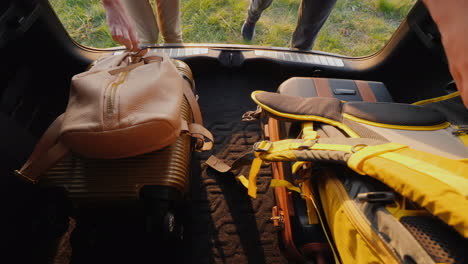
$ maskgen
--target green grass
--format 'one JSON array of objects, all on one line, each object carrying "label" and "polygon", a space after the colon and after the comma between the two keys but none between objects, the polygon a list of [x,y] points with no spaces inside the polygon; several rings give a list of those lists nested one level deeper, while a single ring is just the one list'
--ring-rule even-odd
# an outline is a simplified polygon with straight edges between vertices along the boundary
[{"label": "green grass", "polygon": [[404,17],[409,11],[414,3],[404,0],[378,0],[377,5],[378,9],[386,15],[393,18],[397,19],[401,17]]},{"label": "green grass", "polygon": [[396,18],[392,15],[391,16],[380,8],[376,1],[366,0],[347,0],[343,1],[338,1],[336,6],[319,35],[314,49],[346,55],[357,56],[367,55],[377,51],[386,43],[406,15],[406,14]]},{"label": "green grass", "polygon": [[[300,0],[275,0],[271,6],[265,11],[257,25],[256,34],[253,41],[249,43],[243,41],[240,35],[240,28],[246,17],[249,0],[181,0],[182,26],[184,41],[188,43],[214,43],[247,44],[267,46],[288,47],[292,33],[295,27]],[[351,56],[361,56],[370,54],[379,50],[388,40],[414,4],[416,0],[338,0],[336,6],[318,37],[314,47],[315,50],[330,52]],[[49,0],[72,38],[84,45],[103,48],[119,45],[113,41],[107,29],[104,11],[99,0]]]}]

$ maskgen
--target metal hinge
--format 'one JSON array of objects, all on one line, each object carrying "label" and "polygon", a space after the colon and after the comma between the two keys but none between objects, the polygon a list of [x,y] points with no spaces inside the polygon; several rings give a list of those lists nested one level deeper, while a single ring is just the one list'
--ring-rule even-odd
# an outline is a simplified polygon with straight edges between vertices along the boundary
[{"label": "metal hinge", "polygon": [[284,215],[283,210],[280,209],[276,206],[275,205],[272,209],[272,217],[269,219],[272,220],[274,226],[279,229],[283,229],[284,225]]}]

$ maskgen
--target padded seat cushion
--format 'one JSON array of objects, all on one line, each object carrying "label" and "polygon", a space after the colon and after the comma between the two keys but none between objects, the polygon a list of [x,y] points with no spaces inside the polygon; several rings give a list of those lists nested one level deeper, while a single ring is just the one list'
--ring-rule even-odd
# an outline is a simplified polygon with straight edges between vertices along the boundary
[{"label": "padded seat cushion", "polygon": [[445,116],[438,111],[414,105],[394,103],[378,103],[356,102],[349,102],[343,105],[343,113],[349,114],[355,117],[373,122],[392,125],[413,126],[428,126],[437,125],[446,122]]},{"label": "padded seat cushion", "polygon": [[390,125],[411,126],[430,126],[439,125],[447,121],[443,115],[435,110],[414,105],[391,103],[367,102],[349,102],[345,103],[333,98],[316,97],[308,98],[298,97],[275,93],[258,91],[253,93],[252,98],[266,110],[271,114],[282,117],[288,118],[288,115],[293,115],[288,119],[307,120],[307,116],[317,116],[340,122],[343,122],[343,114],[347,114],[366,121]]},{"label": "padded seat cushion", "polygon": [[279,94],[303,97],[333,97],[345,101],[360,101],[383,102],[391,102],[393,101],[385,85],[381,82],[340,79],[321,78],[299,77],[293,77],[282,83],[278,89]]}]

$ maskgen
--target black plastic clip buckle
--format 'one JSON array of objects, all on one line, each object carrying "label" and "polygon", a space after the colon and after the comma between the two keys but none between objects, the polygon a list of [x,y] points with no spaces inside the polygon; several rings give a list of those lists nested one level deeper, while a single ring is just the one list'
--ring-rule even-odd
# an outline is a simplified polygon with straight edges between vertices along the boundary
[{"label": "black plastic clip buckle", "polygon": [[383,203],[392,203],[394,202],[396,198],[394,193],[390,192],[369,192],[365,193],[361,193],[357,195],[357,200],[362,201],[360,202],[378,203],[376,202]]}]

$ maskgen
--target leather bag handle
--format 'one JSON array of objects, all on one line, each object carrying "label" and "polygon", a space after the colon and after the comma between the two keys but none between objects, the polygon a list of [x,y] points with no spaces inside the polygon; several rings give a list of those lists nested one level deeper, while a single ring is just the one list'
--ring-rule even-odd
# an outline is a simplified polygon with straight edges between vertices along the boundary
[{"label": "leather bag handle", "polygon": [[145,64],[153,63],[157,62],[161,62],[163,61],[163,57],[157,56],[150,56],[146,57],[139,57],[139,61],[138,62],[134,61],[128,57],[126,58],[130,61],[129,62],[127,66],[112,70],[111,70],[108,72],[112,75],[116,75],[122,72],[126,71],[130,71],[136,68]]}]

